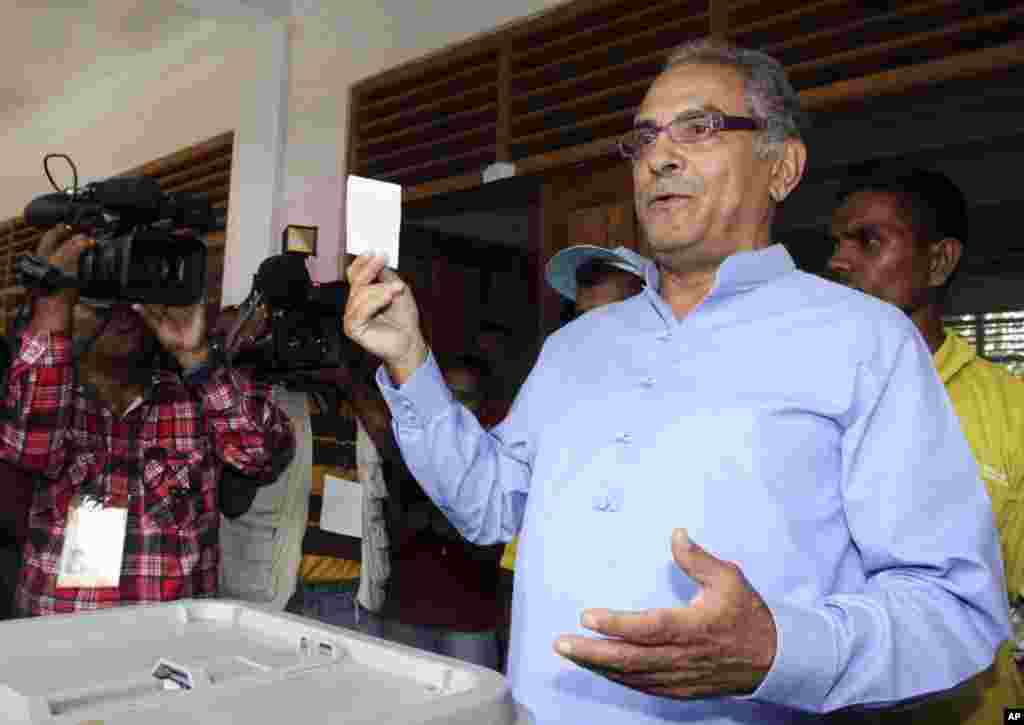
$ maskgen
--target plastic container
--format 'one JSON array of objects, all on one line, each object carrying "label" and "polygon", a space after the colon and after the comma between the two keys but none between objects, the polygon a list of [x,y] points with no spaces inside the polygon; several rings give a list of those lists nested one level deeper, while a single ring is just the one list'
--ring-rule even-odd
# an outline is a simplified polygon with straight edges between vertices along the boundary
[{"label": "plastic container", "polygon": [[533,719],[512,701],[505,679],[495,671],[288,614],[272,613],[232,600],[186,600],[177,602],[0,622],[0,722],[22,725],[124,725],[128,723],[150,725],[265,723],[296,725],[370,723],[375,724],[528,725]]}]

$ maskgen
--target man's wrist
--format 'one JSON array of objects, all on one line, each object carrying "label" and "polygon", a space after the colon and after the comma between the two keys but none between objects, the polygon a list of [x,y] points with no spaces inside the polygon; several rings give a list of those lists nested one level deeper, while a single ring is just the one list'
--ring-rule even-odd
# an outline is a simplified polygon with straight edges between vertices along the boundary
[{"label": "man's wrist", "polygon": [[387,364],[388,372],[395,384],[399,386],[404,385],[415,372],[427,359],[429,355],[429,349],[424,340],[420,339],[409,353],[400,360]]}]

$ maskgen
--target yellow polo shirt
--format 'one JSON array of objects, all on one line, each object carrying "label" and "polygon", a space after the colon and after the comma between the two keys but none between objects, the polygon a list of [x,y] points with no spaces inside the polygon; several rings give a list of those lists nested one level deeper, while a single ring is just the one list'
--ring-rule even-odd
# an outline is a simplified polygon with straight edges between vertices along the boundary
[{"label": "yellow polo shirt", "polygon": [[[1024,592],[1024,521],[1022,493],[1024,489],[1024,381],[1014,377],[1001,367],[978,357],[973,346],[951,331],[933,358],[976,459],[991,500],[1001,541],[1009,595],[1012,600]],[[1006,642],[1000,650],[993,667],[964,686],[956,696],[901,713],[890,714],[898,721],[940,725],[965,723],[980,725],[1003,721],[1003,708],[1024,705],[1024,680],[1012,656],[1012,643]]]}]

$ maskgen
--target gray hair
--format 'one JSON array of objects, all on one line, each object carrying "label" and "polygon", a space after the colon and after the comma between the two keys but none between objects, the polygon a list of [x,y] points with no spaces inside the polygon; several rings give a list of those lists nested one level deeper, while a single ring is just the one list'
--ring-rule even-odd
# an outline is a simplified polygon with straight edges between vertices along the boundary
[{"label": "gray hair", "polygon": [[738,47],[730,43],[713,38],[704,38],[682,44],[671,51],[663,71],[687,64],[709,64],[734,68],[742,74],[745,80],[745,96],[748,115],[767,121],[767,127],[760,136],[759,153],[764,157],[775,152],[780,144],[787,139],[802,139],[801,129],[806,127],[808,119],[801,107],[799,97],[786,76],[785,69],[777,60],[762,52]]}]

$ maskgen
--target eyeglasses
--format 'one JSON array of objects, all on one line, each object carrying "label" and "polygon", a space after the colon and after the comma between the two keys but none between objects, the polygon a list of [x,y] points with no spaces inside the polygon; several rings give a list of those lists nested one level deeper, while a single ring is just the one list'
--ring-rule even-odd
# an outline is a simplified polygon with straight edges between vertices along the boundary
[{"label": "eyeglasses", "polygon": [[749,117],[733,116],[714,111],[694,113],[683,113],[661,127],[654,124],[641,125],[624,134],[618,141],[619,150],[626,159],[638,160],[653,146],[661,132],[665,131],[673,142],[679,144],[690,144],[709,139],[721,131],[738,130],[763,130],[767,123],[763,120]]}]

